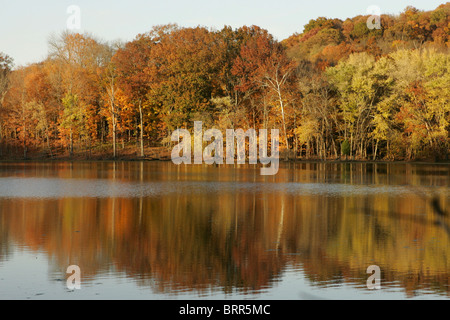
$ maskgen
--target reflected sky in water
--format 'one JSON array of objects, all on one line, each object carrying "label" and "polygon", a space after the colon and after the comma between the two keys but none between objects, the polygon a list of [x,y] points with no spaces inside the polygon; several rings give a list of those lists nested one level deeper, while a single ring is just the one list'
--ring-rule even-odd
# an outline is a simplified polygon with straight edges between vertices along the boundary
[{"label": "reflected sky in water", "polygon": [[[91,198],[126,197],[159,197],[170,194],[177,193],[181,190],[186,193],[201,194],[245,192],[264,194],[265,193],[286,193],[294,195],[352,196],[374,194],[390,194],[394,193],[398,196],[412,193],[418,190],[407,186],[356,185],[333,183],[310,183],[290,182],[286,183],[268,182],[218,182],[208,181],[204,182],[192,181],[136,182],[128,182],[112,181],[105,179],[93,180],[49,178],[0,178],[0,198],[32,198],[55,199],[72,197]],[[420,191],[424,192],[433,189],[421,187]]]}]

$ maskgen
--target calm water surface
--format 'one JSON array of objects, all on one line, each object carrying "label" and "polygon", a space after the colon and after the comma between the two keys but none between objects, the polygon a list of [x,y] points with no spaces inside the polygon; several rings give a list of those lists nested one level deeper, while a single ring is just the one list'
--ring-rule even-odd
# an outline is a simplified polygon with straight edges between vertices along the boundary
[{"label": "calm water surface", "polygon": [[[435,197],[446,212],[450,212],[450,165],[359,163],[283,163],[277,176],[261,176],[258,166],[176,166],[169,162],[53,162],[49,163],[0,163],[0,299],[410,299],[450,299],[450,236],[441,225],[436,224],[436,215],[430,202]],[[68,290],[66,284],[66,270],[69,265],[78,265],[81,270],[81,290]],[[365,272],[371,264],[381,267],[381,290],[368,290],[366,284],[369,275]],[[449,217],[443,222],[450,224]]]}]

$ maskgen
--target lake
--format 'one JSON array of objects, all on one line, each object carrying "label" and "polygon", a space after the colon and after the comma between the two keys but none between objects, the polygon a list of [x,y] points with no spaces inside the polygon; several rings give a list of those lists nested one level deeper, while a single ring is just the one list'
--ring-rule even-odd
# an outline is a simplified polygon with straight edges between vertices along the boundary
[{"label": "lake", "polygon": [[[0,299],[287,299],[450,299],[450,237],[443,224],[450,224],[449,216],[436,224],[438,217],[431,203],[433,198],[445,212],[450,213],[450,164],[392,163],[330,163],[312,162],[280,163],[280,170],[276,176],[261,176],[259,165],[232,165],[228,166],[182,165],[156,161],[152,162],[6,162],[0,164]],[[67,268],[72,265],[79,266],[81,274],[81,290],[67,288]],[[377,265],[381,272],[380,290],[369,290],[367,267]]]}]

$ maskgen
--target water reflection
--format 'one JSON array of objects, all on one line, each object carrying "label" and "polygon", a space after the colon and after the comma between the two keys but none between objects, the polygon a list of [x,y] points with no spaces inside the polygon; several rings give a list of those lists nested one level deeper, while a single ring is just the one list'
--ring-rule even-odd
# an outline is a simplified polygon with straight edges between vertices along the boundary
[{"label": "water reflection", "polygon": [[72,264],[80,265],[85,279],[94,281],[105,274],[127,277],[163,296],[175,292],[192,292],[193,296],[212,291],[246,294],[251,297],[274,289],[288,273],[299,274],[313,288],[337,288],[346,285],[353,289],[352,296],[358,298],[366,292],[367,267],[374,264],[381,266],[383,288],[401,288],[406,297],[431,293],[449,297],[450,237],[435,222],[435,214],[429,202],[430,196],[437,196],[443,210],[450,211],[449,166],[410,164],[334,164],[312,163],[286,164],[275,177],[259,176],[259,168],[250,166],[213,167],[203,166],[177,166],[162,162],[90,162],[84,163],[43,163],[1,164],[0,169],[0,275],[2,270],[1,262],[14,260],[14,253],[21,248],[44,254],[52,267],[65,279],[65,268]]}]

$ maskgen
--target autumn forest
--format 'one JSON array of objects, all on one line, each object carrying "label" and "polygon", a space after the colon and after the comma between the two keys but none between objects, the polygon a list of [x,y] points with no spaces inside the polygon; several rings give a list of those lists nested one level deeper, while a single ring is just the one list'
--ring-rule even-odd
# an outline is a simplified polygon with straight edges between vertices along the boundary
[{"label": "autumn forest", "polygon": [[169,150],[173,145],[169,135],[178,128],[193,130],[193,121],[202,121],[204,130],[215,127],[224,131],[229,128],[279,129],[282,153],[288,157],[325,160],[340,159],[371,160],[448,160],[450,145],[450,1],[431,11],[422,11],[410,6],[397,15],[381,15],[381,29],[367,27],[368,16],[359,16],[343,20],[321,17],[311,20],[301,32],[281,41],[259,26],[244,26],[236,29],[226,26],[219,31],[203,27],[189,28],[171,24],[158,26],[128,42],[106,42],[90,34],[80,34],[67,31],[49,37],[47,58],[41,62],[17,67],[5,48],[0,51],[0,159],[115,158],[127,157],[149,158],[154,150]]}]

